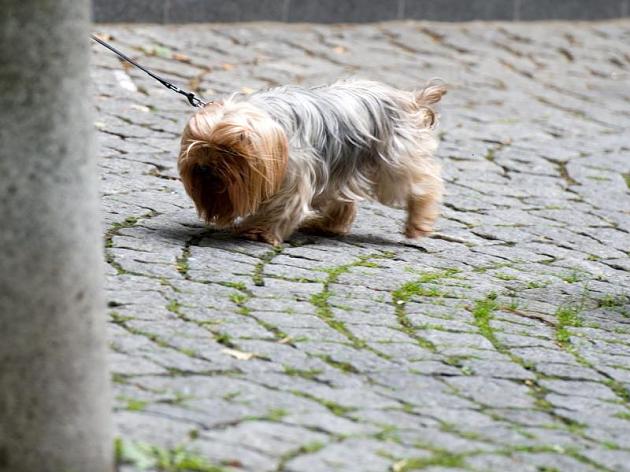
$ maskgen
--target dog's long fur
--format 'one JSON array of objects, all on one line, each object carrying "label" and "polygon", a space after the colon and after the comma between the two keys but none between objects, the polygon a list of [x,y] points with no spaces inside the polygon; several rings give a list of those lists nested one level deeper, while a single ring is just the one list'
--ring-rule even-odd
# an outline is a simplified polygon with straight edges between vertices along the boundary
[{"label": "dog's long fur", "polygon": [[408,211],[406,236],[417,237],[429,233],[437,216],[442,189],[439,166],[431,159],[437,145],[433,130],[438,120],[432,107],[446,91],[444,85],[434,83],[416,92],[401,91],[377,82],[353,80],[310,89],[288,86],[248,95],[234,95],[222,101],[210,104],[193,116],[184,130],[178,163],[182,180],[201,217],[222,227],[235,225],[244,236],[276,244],[283,242],[297,227],[342,235],[348,231],[354,218],[356,200],[371,198],[390,206],[406,206]]}]

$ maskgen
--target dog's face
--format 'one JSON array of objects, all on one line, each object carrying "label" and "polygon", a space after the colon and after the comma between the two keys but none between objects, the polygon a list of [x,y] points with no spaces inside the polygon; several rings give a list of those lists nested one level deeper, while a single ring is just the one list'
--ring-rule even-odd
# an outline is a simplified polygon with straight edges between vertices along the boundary
[{"label": "dog's face", "polygon": [[248,103],[213,103],[206,106],[189,120],[183,134],[178,162],[179,172],[187,192],[194,202],[200,216],[207,221],[223,225],[231,224],[236,218],[254,213],[262,202],[274,194],[281,186],[288,162],[288,144],[286,135],[280,126],[271,119],[267,113]]}]

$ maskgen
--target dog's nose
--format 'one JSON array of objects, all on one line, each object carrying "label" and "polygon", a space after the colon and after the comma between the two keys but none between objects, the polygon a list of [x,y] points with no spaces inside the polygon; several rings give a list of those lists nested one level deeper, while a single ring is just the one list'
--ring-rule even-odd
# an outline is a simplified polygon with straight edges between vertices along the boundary
[{"label": "dog's nose", "polygon": [[206,165],[199,165],[197,166],[196,167],[196,172],[204,176],[209,176],[213,174],[212,169],[210,166]]}]

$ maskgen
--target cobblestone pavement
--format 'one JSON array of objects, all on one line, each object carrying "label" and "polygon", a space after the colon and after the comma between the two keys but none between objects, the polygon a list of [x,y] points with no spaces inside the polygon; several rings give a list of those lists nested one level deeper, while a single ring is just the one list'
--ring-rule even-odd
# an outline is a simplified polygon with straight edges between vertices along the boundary
[{"label": "cobblestone pavement", "polygon": [[444,101],[440,151],[448,189],[443,214],[434,237],[412,242],[400,236],[405,212],[363,203],[350,237],[322,238],[298,234],[280,249],[242,240],[202,225],[178,180],[175,163],[180,132],[192,109],[181,99],[95,44],[93,72],[106,233],[107,283],[118,451],[123,471],[155,470],[329,472],[440,471],[630,471],[630,21],[602,23],[484,24],[391,23],[353,26],[282,25],[96,26],[149,67],[209,97],[237,90],[246,91],[288,83],[316,84],[355,74],[410,89],[435,76],[452,86]]}]

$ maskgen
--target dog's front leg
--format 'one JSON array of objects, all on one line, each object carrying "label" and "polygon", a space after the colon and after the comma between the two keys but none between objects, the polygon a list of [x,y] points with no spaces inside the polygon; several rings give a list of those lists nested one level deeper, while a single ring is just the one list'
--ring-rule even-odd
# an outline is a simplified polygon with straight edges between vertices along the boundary
[{"label": "dog's front leg", "polygon": [[277,246],[279,245],[292,234],[304,219],[309,212],[308,198],[300,194],[276,198],[276,197],[260,206],[256,213],[245,218],[236,228],[238,234],[248,239],[265,242]]}]

